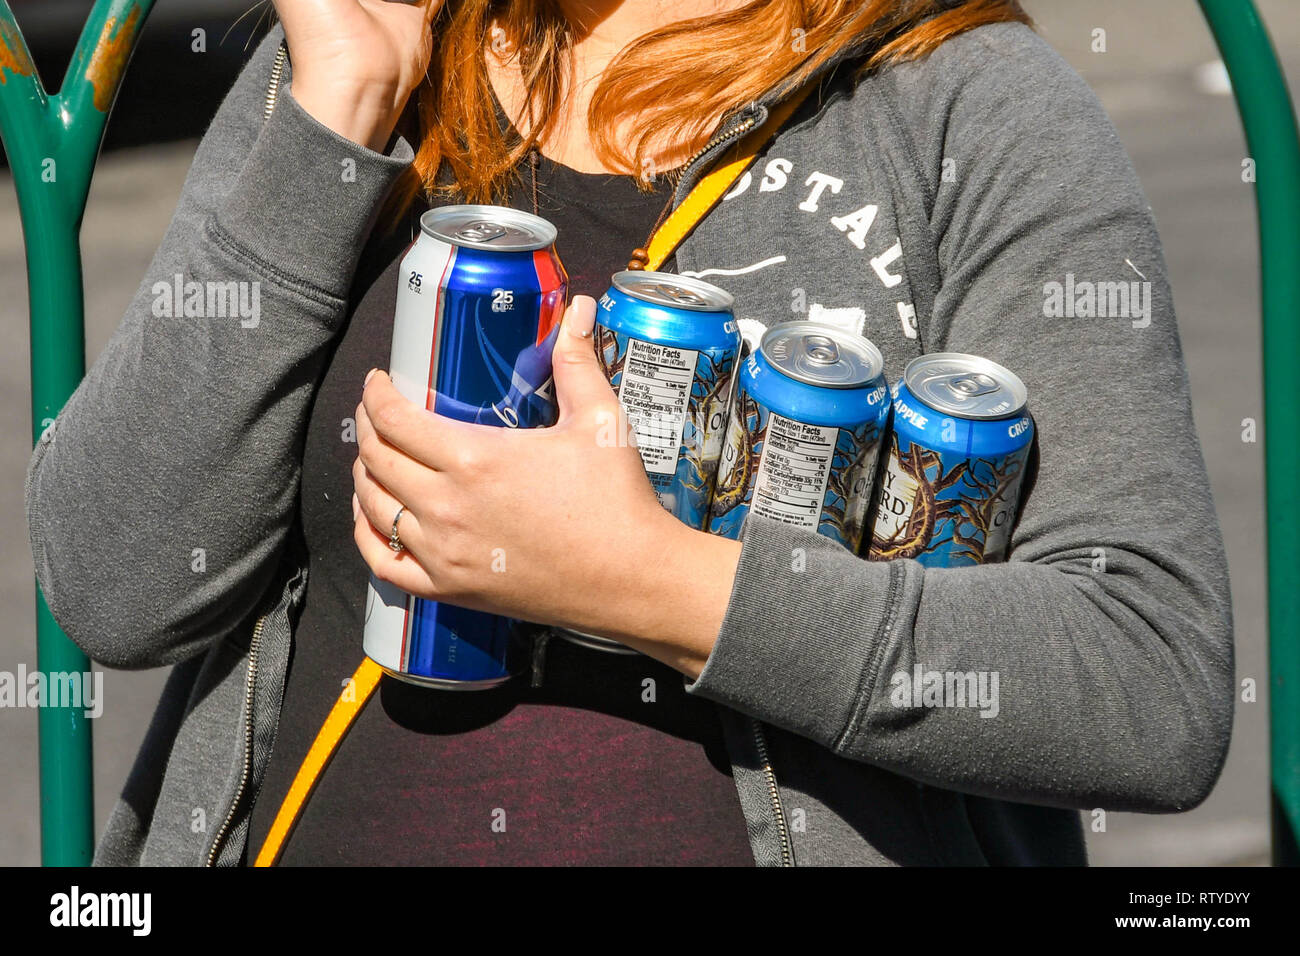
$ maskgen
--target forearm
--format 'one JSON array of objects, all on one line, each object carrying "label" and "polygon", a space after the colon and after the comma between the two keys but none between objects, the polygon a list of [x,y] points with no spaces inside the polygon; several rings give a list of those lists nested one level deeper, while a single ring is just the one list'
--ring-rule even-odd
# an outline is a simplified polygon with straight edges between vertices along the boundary
[{"label": "forearm", "polygon": [[[1107,573],[1095,573],[1088,550],[1041,563],[1018,562],[960,569],[927,569],[912,561],[865,562],[817,535],[751,519],[731,603],[709,662],[689,690],[818,742],[841,756],[877,765],[934,785],[1020,802],[1146,810],[1182,809],[1199,801],[1213,782],[1223,758],[1232,717],[1232,661],[1226,608],[1197,596],[1215,593],[1195,580],[1197,544],[1185,535],[1186,561],[1166,568],[1112,546]],[[802,550],[801,572],[790,573],[790,554]],[[969,694],[955,694],[958,680]]]},{"label": "forearm", "polygon": [[741,551],[740,542],[694,530],[672,519],[656,529],[636,536],[643,541],[617,562],[618,572],[609,591],[617,600],[593,602],[593,628],[677,669],[693,680],[698,676],[714,647],[730,598]]}]

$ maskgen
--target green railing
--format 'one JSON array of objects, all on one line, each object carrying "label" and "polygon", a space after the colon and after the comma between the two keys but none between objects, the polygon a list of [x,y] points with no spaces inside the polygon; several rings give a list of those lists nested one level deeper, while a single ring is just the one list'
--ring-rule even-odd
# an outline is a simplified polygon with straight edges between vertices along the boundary
[{"label": "green railing", "polygon": [[1300,865],[1297,843],[1300,821],[1300,562],[1291,550],[1287,520],[1300,492],[1300,147],[1294,111],[1283,74],[1264,26],[1251,0],[1199,0],[1229,73],[1255,171],[1261,254],[1263,363],[1269,640],[1269,668],[1273,860],[1276,865]]},{"label": "green railing", "polygon": [[[55,417],[84,375],[84,299],[79,239],[82,218],[106,121],[131,54],[154,0],[96,0],[57,94],[47,95],[7,0],[0,0],[0,132],[15,182],[25,242],[30,312],[33,442]],[[39,711],[39,726],[42,862],[48,866],[89,864],[94,840],[91,726],[80,707],[44,706]],[[42,673],[79,673],[89,669],[87,657],[60,631],[37,587],[37,666]]]},{"label": "green railing", "polygon": [[[1282,524],[1300,489],[1300,304],[1300,143],[1291,101],[1271,42],[1251,0],[1199,0],[1231,77],[1256,173],[1262,265],[1264,410],[1268,536],[1271,734],[1274,863],[1293,865],[1300,862],[1297,845],[1300,822],[1300,566],[1288,549],[1289,536]],[[96,0],[58,94],[46,94],[7,1],[0,0],[0,131],[14,176],[26,246],[32,342],[33,442],[54,418],[84,375],[84,306],[79,234],[89,186],[108,115],[131,53],[155,0]],[[79,708],[46,706],[39,716],[42,859],[45,865],[81,865],[90,861],[94,841],[91,728]],[[90,662],[58,629],[37,587],[38,669],[45,673],[86,671]]]}]

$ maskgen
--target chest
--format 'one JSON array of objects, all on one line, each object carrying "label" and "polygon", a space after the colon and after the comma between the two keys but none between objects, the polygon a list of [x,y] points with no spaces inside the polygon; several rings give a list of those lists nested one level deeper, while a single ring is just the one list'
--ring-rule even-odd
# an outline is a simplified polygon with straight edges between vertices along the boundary
[{"label": "chest", "polygon": [[880,136],[842,101],[825,106],[817,122],[798,123],[772,141],[678,250],[679,270],[725,288],[735,296],[737,317],[768,327],[784,321],[811,320],[832,324],[870,338],[884,353],[887,374],[895,378],[905,363],[926,349],[924,317],[929,314],[939,279],[918,170],[879,144]]}]

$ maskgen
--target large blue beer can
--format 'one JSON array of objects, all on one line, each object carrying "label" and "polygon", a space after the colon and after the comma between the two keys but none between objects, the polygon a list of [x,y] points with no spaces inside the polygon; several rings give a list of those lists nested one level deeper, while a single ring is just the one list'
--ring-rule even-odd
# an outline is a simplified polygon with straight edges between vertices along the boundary
[{"label": "large blue beer can", "polygon": [[909,558],[931,567],[970,566],[1004,559],[1020,503],[1020,491],[1034,436],[1034,424],[1027,410],[1027,388],[1015,373],[983,357],[960,353],[935,353],[912,359],[893,388],[893,429],[873,504],[872,533],[867,556],[873,560]]},{"label": "large blue beer can", "polygon": [[[425,408],[461,421],[513,428],[553,425],[557,416],[552,383],[552,350],[566,303],[567,275],[554,249],[555,227],[539,217],[504,206],[462,205],[432,209],[421,216],[421,232],[401,262],[389,374],[400,393]],[[364,652],[389,674],[409,682],[448,689],[478,689],[498,686],[526,664],[526,640],[518,621],[413,596],[371,575],[367,598],[364,637]],[[484,556],[484,573],[492,573],[490,554]]]},{"label": "large blue beer can", "polygon": [[871,341],[838,328],[806,320],[773,325],[740,368],[712,502],[709,531],[738,540],[749,513],[817,531],[856,552],[862,539],[874,474],[888,419],[889,403],[881,353]]}]

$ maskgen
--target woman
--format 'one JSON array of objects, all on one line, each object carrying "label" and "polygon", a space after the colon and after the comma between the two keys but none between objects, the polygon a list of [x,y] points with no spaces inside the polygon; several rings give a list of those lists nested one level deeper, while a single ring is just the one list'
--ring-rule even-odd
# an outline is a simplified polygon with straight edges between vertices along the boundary
[{"label": "woman", "polygon": [[[121,327],[33,454],[26,497],[38,577],[55,618],[93,658],[121,668],[175,665],[147,740],[97,853],[97,862],[235,865],[253,859],[309,745],[359,660],[366,570],[424,597],[613,637],[642,653],[622,656],[550,639],[539,686],[449,696],[386,680],[338,749],[283,850],[282,863],[1084,863],[1079,809],[1182,811],[1205,799],[1224,760],[1232,713],[1232,645],[1226,566],[1191,414],[1173,307],[1154,222],[1113,130],[1088,88],[1028,27],[1013,0],[500,3],[487,0],[407,5],[366,0],[276,0],[281,20],[236,83],[200,147],[171,227]],[[752,518],[739,544],[686,529],[657,506],[634,449],[598,442],[595,430],[616,404],[592,357],[593,296],[723,151],[709,137],[766,113],[806,83],[818,85],[667,266],[724,285],[748,319],[835,317],[879,344],[891,382],[918,353],[978,352],[1016,371],[1028,384],[1037,448],[1006,564],[930,570],[912,561],[864,562],[817,534]],[[499,199],[555,220],[575,293],[555,355],[560,424],[533,432],[475,427],[432,416],[401,398],[378,367],[386,365],[398,261],[430,204]],[[971,708],[941,698],[901,704],[895,688],[929,672],[972,674],[997,696]],[[1133,283],[1135,312],[1050,307],[1067,283]],[[203,315],[203,282],[257,282],[258,321]],[[196,284],[192,310],[158,306],[177,274]],[[292,66],[271,82],[282,32]],[[493,549],[505,549],[507,573],[487,571]],[[397,509],[402,552],[387,548]]]}]

